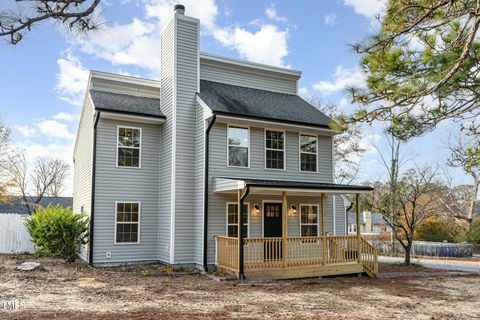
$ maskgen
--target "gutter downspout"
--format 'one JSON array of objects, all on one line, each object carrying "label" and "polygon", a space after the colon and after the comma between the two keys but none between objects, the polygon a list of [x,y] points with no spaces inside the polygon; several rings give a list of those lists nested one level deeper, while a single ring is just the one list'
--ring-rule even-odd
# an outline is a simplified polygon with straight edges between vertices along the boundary
[{"label": "gutter downspout", "polygon": [[245,279],[244,270],[244,248],[243,241],[244,243],[243,230],[243,222],[244,224],[243,217],[244,211],[243,207],[244,201],[249,194],[250,190],[250,186],[248,184],[244,193],[241,197],[240,200],[240,210],[239,223],[240,227],[239,238],[239,279]]},{"label": "gutter downspout", "polygon": [[208,126],[205,133],[205,141],[204,176],[204,219],[203,224],[204,228],[203,241],[203,267],[205,272],[209,271],[208,270],[208,210],[208,206],[209,184],[209,140],[209,135],[210,131],[214,124],[216,119],[216,115],[214,114],[211,121]]},{"label": "gutter downspout", "polygon": [[93,129],[93,144],[92,167],[92,175],[91,198],[91,204],[89,234],[89,257],[88,262],[90,266],[93,266],[93,244],[94,222],[94,215],[95,193],[95,187],[96,165],[96,152],[97,132],[97,128],[98,122],[100,118],[100,111],[97,111]]}]

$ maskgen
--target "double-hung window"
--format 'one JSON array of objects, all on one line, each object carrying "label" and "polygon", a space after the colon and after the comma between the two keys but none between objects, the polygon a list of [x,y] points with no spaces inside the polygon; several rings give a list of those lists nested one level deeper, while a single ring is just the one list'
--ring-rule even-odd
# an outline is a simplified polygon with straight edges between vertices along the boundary
[{"label": "double-hung window", "polygon": [[249,130],[248,128],[229,126],[227,134],[228,158],[228,166],[235,167],[249,167]]},{"label": "double-hung window", "polygon": [[[238,203],[227,203],[227,236],[232,237],[238,237],[238,222],[239,224],[238,217]],[[248,228],[249,222],[248,220],[249,204],[245,203],[243,206],[243,225],[242,230],[244,238],[248,237]]]},{"label": "double-hung window", "polygon": [[116,202],[115,235],[115,243],[139,243],[139,228],[140,202]]},{"label": "double-hung window", "polygon": [[306,205],[300,204],[300,221],[301,235],[302,237],[309,236],[318,236],[318,217],[319,205]]},{"label": "double-hung window", "polygon": [[285,132],[281,131],[265,130],[265,146],[266,148],[265,153],[266,169],[274,169],[285,170]]},{"label": "double-hung window", "polygon": [[299,143],[300,147],[299,152],[300,150],[300,171],[311,172],[317,172],[317,138],[316,136],[300,134]]},{"label": "double-hung window", "polygon": [[117,167],[130,167],[139,168],[141,165],[141,128],[120,127],[119,125],[117,135]]}]

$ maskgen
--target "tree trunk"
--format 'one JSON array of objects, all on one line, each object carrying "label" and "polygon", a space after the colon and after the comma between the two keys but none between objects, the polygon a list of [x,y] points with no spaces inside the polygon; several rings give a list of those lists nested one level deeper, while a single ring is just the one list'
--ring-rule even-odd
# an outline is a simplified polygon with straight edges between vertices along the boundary
[{"label": "tree trunk", "polygon": [[471,174],[474,180],[473,186],[474,188],[469,210],[468,219],[469,226],[469,230],[473,229],[472,228],[473,219],[475,215],[476,211],[476,206],[477,196],[479,188],[479,182],[480,184],[479,177],[475,174],[473,173]]},{"label": "tree trunk", "polygon": [[408,241],[407,246],[404,247],[405,252],[405,256],[404,265],[410,265],[411,263],[411,253],[412,241],[410,240],[406,240]]}]

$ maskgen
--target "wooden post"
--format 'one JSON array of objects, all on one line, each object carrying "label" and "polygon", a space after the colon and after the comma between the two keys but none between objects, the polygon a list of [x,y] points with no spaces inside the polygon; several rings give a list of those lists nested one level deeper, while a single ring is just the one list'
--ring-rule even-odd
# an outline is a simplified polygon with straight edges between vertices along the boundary
[{"label": "wooden post", "polygon": [[322,213],[322,221],[321,219],[322,225],[322,253],[323,263],[325,266],[327,259],[327,251],[326,232],[326,194],[322,193],[321,197]]},{"label": "wooden post", "polygon": [[361,240],[360,223],[360,211],[359,198],[359,194],[356,194],[356,221],[357,241],[357,259],[358,263],[361,263],[361,259],[360,244]]},{"label": "wooden post", "polygon": [[288,255],[286,242],[287,222],[287,210],[288,212],[287,203],[287,199],[286,192],[282,192],[282,253],[283,267],[286,268],[287,266],[287,257]]},{"label": "wooden post", "polygon": [[242,190],[239,189],[237,192],[237,214],[238,232],[237,236],[238,242],[238,269],[240,272],[240,265],[241,261],[240,254],[241,256],[241,251],[240,247],[242,246],[241,241],[240,242],[241,238],[240,236],[242,231],[242,226],[240,222],[241,212],[241,202]]}]

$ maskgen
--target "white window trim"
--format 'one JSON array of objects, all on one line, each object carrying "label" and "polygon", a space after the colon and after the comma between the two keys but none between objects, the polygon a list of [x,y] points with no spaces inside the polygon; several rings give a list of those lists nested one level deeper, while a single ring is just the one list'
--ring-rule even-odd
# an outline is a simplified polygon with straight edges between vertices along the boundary
[{"label": "white window trim", "polygon": [[[283,205],[283,201],[281,200],[262,200],[261,214],[262,220],[262,239],[264,236],[264,209],[265,203],[279,203]],[[287,200],[287,210],[286,235],[288,235],[288,206],[289,204]],[[282,215],[283,213],[283,206],[282,208]]]},{"label": "white window trim", "polygon": [[[117,125],[116,138],[115,142],[116,150],[116,162],[115,164],[117,168],[136,169],[141,169],[142,165],[142,150],[143,140],[142,142],[143,135],[142,128],[138,127],[127,126],[121,125]],[[134,129],[139,130],[140,134],[140,147],[136,148],[137,147],[121,147],[124,148],[138,149],[139,151],[139,165],[138,167],[128,166],[119,166],[118,163],[118,158],[119,154],[118,151],[120,147],[118,142],[119,132],[120,128],[129,129]]]},{"label": "white window trim", "polygon": [[[231,124],[227,124],[226,139],[226,155],[227,161],[226,163],[227,167],[234,168],[238,168],[249,169],[251,164],[250,159],[250,153],[251,155],[250,148],[250,126],[240,125]],[[229,147],[230,147],[228,139],[228,132],[230,127],[240,128],[245,129],[247,129],[248,145],[247,147],[248,151],[248,166],[244,167],[245,166],[235,166],[229,165]]]},{"label": "white window trim", "polygon": [[[265,170],[280,171],[286,171],[287,163],[286,164],[286,159],[287,141],[286,130],[275,129],[271,128],[264,128],[264,136],[263,140],[264,146],[264,166]],[[283,153],[283,158],[284,167],[283,169],[267,168],[267,150],[279,151],[283,151],[281,149],[277,149],[267,148],[266,145],[266,131],[268,131],[283,132],[284,136]]]},{"label": "white window trim", "polygon": [[[236,224],[238,229],[238,224],[239,223],[235,224],[228,223],[228,208],[230,204],[239,204],[236,202],[226,202],[226,227],[225,234],[228,238],[228,227]],[[251,217],[250,212],[250,203],[248,202],[244,202],[244,205],[247,205],[247,214],[248,218],[247,227],[247,237],[250,237],[250,221]],[[239,221],[241,219],[238,219],[238,223]]]},{"label": "white window trim", "polygon": [[[298,141],[298,145],[299,157],[298,156],[299,162],[299,172],[306,173],[318,173],[319,171],[319,140],[318,135],[304,133],[300,132],[299,135]],[[302,153],[307,154],[315,154],[316,156],[316,171],[306,171],[301,169],[301,155]],[[316,139],[316,153],[308,152],[301,151],[301,138],[302,136],[306,136],[315,137]]]},{"label": "white window trim", "polygon": [[[115,206],[114,213],[115,211],[114,222],[114,244],[117,245],[133,245],[140,244],[141,230],[141,202],[137,201],[115,201]],[[117,206],[119,203],[128,204],[138,204],[138,237],[137,242],[117,242],[116,236],[117,232],[117,224],[131,224],[135,222],[117,222]]]},{"label": "white window trim", "polygon": [[[320,232],[320,206],[317,204],[302,203],[299,208],[299,212],[298,217],[299,215],[299,235],[300,237],[304,237],[302,234],[302,226],[311,226],[316,225],[317,227],[317,233],[316,237],[319,237]],[[302,223],[301,217],[302,207],[317,207],[317,223]]]}]

